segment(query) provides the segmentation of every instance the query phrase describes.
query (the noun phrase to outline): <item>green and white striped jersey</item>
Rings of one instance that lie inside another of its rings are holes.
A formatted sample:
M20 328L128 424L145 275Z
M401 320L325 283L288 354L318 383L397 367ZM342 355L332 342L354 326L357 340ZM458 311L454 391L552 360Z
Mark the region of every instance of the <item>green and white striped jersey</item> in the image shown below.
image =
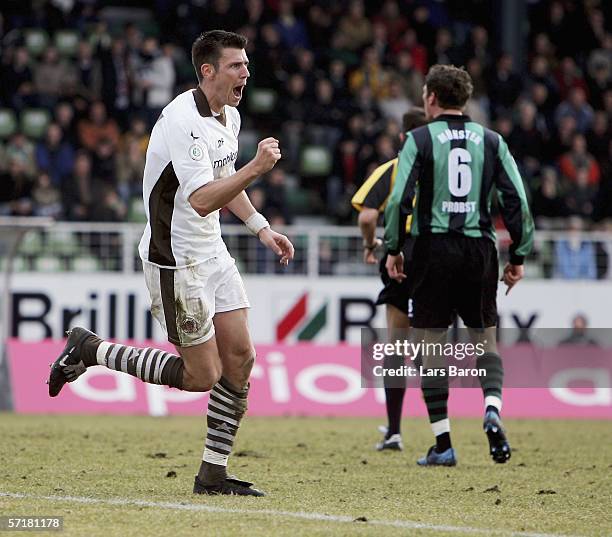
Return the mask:
M504 223L511 236L510 263L522 265L524 257L532 250L534 227L521 176L506 143L500 135L472 121L466 115L441 115L429 124L410 131L400 154L396 181L385 210L385 241L389 253L396 255L401 250L406 232L406 218L412 214L410 233L413 237L430 234L459 234L470 237L488 237L495 241L495 232L491 216L491 204L495 186Z

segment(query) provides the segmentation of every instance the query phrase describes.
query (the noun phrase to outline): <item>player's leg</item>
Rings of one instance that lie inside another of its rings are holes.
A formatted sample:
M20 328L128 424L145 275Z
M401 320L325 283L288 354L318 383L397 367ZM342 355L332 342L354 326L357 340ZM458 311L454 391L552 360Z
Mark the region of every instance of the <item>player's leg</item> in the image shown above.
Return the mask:
M255 350L249 334L247 318L248 299L242 281L233 261L229 256L220 259L220 266L214 285L216 314L213 319L223 374L210 393L207 415L207 434L201 466L195 481L194 492L201 493L209 493L216 490L221 486L242 487L240 493L258 496L264 495L260 491L250 488L251 483L239 481L227 477L227 466L239 426L246 411L249 386L249 379L255 358Z
M429 237L425 239L417 239L414 249L412 282L413 312L412 326L414 340L425 344L427 349L435 349L434 345L446 341L447 327L451 324L453 316L452 289L455 282L455 265L457 258L452 241L439 238ZM439 375L438 371L447 368L445 358L430 351L421 355L423 375L421 379L421 387L432 431L435 437L436 444L430 448L426 456L417 461L419 465L456 465L456 455L452 446L448 413L448 377Z
M465 293L461 301L462 305L460 313L468 329L472 343L481 345L485 352L477 358L476 367L486 370L486 376L479 377L484 399L485 413L483 427L487 435L491 456L495 462L504 463L511 457L511 451L500 416L502 405L503 363L497 347L496 338L497 312L496 299L498 279L498 265L497 254L494 244L486 239L471 241L469 257L474 266L468 267L469 274L477 274L481 276L470 281L463 289Z
M64 350L52 365L48 383L50 397L58 395L64 384L75 380L90 367L99 365L137 377L145 382L165 385L189 391L208 391L217 381L221 373L221 365L214 338L214 328L211 316L212 306L208 306L204 285L194 285L192 269L163 269L150 265L144 265L145 277L152 301L151 311L168 335L168 340L178 348L181 356L152 347L141 348L103 340L88 330L78 327L71 330Z
M390 377L385 377L385 381L392 379L393 386L385 386L385 400L388 423L383 441L377 444L377 450L383 450L388 449L403 450L401 435L401 422L403 401L406 389L404 378ZM391 338L406 338L410 324L407 312L403 311L390 303L386 303L386 317L387 325Z
M214 318L216 335L223 371L223 375L210 393L207 416L207 434L202 463L197 476L202 485L213 485L226 478L228 460L242 419L247 409L247 402L249 387L248 380L254 362L255 352L248 333L246 308L216 314Z

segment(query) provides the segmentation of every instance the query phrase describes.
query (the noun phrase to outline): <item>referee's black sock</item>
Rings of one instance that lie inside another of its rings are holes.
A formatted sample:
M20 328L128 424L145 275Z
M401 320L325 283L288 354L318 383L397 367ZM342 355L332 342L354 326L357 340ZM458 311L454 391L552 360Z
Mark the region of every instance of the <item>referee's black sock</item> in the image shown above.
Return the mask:
M386 408L388 420L388 431L384 439L388 439L395 434L400 434L402 411L404 397L406 389L398 387L396 388L385 388Z

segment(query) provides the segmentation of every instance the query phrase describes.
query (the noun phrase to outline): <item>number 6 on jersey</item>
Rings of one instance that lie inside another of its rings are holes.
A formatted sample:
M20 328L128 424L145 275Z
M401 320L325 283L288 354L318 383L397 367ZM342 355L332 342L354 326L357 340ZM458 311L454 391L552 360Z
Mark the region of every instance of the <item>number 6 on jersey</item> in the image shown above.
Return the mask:
M452 195L456 197L463 197L468 195L471 189L472 183L472 173L469 164L472 160L470 153L466 149L460 148L455 148L450 151L448 159L448 176L449 190Z

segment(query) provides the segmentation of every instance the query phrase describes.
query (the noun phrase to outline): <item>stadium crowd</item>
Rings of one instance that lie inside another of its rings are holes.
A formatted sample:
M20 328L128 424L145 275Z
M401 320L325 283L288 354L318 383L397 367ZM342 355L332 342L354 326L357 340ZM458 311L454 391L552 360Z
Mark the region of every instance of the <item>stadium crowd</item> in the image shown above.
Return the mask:
M192 40L203 30L221 28L246 34L252 75L243 105L240 164L248 159L258 140L272 133L282 141L283 163L250 191L256 206L277 223L290 222L294 214L319 214L332 223L350 223L354 217L348 200L373 167L397 155L401 115L412 105L420 105L424 75L433 63L464 65L473 78L475 90L466 113L505 136L521 168L539 228L567 228L570 216L574 227L600 227L612 218L612 185L610 127L612 108L612 39L604 1L529 1L529 33L527 57L519 62L500 48L499 15L486 0L441 3L433 0L336 1L276 0L245 0L122 2L36 0L3 5L0 15L1 77L0 110L0 214L49 216L77 221L118 221L140 218L142 173L149 129L172 96L196 84L189 57Z

